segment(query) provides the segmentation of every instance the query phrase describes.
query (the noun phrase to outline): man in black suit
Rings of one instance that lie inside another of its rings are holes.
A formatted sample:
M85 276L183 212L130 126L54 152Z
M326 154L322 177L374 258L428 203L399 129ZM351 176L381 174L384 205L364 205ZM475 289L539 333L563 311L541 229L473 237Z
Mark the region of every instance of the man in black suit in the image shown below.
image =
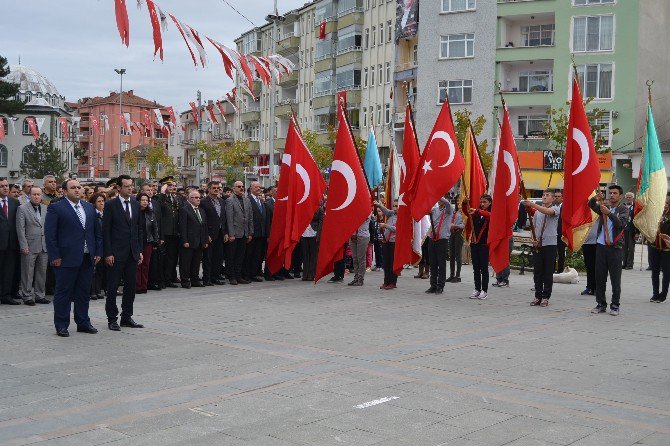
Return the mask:
M117 319L119 312L116 301L117 290L122 277L124 282L121 310L121 319L120 326L135 328L144 328L141 324L136 323L133 319L133 307L135 292L137 266L142 260L142 229L139 216L140 208L136 200L131 198L133 187L133 180L128 175L120 175L117 180L118 197L112 199L106 202L103 214L103 250L106 263L108 267L107 280L106 311L109 329L113 331L120 331Z
M213 284L220 285L226 284L223 280L221 268L222 264L224 244L227 240L227 236L225 233L225 202L221 197L222 184L218 181L210 181L207 186L207 196L201 199L200 208L205 211L208 229L208 248L203 253L203 279L204 285L208 286Z
M0 303L11 305L20 305L22 301L14 299L12 292L16 261L18 254L18 239L16 227L16 215L19 204L19 201L9 196L10 187L7 178L0 178Z
M161 249L157 249L156 248L151 256L148 279L148 289L155 290L160 290L165 288L162 275L162 258ZM161 205L158 199L155 195L157 188L156 184L152 182L153 183L146 183L142 186L141 191L149 196L149 207L153 212L155 222L158 227L159 241L159 248L164 244L161 215Z
M54 307L54 323L58 336L67 338L70 320L71 302L74 302L74 318L78 332L93 334L97 333L97 329L92 326L88 314L91 282L94 274L94 265L100 261L102 252L102 236L93 205L83 200L83 189L77 180L70 179L63 182L64 198L50 203L48 207L44 228L44 234L48 258L53 267L55 276Z
M180 259L180 273L181 285L183 288L200 287L205 286L198 279L200 264L204 249L207 249L209 240L207 220L205 214L200 206L201 198L200 193L195 188L188 191L188 202L181 208L179 216L179 228L181 236Z
M234 194L226 200L226 225L229 242L228 245L226 266L228 270L228 277L231 285L246 284L251 283L243 277L243 270L245 263L245 257L247 248L247 244L251 241L253 234L253 214L249 198L245 195L243 181L236 181L233 186Z
M179 248L180 244L178 222L182 199L176 192L176 184L172 175L159 180L165 186L165 192L160 194L158 198L161 206L161 223L162 239L164 240L162 257L163 263L163 280L166 287L174 288L178 287L176 268L178 263Z
M257 282L261 282L264 280L260 277L262 264L265 256L272 217L269 212L271 208L266 205L265 201L261 196L262 192L262 188L259 182L255 181L250 184L249 202L250 200L253 216L253 237L247 246L246 263L243 275L246 280Z

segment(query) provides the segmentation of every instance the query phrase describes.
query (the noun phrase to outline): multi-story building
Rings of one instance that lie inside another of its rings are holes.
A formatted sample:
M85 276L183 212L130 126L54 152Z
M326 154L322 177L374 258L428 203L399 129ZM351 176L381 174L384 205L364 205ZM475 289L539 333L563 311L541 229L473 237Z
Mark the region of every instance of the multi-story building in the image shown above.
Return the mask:
M31 132L26 117L35 119L39 127L39 133L47 136L61 154L61 158L65 163L69 171L73 172L76 167L76 161L74 155L76 133L68 121L69 128L67 141L58 120L59 117L71 118L71 112L65 103L65 97L60 94L54 84L37 71L22 65L12 65L5 81L19 85L19 91L15 99L25 103L24 110L13 117L1 116L7 136L0 143L0 177L6 177L12 182L22 178L21 165L24 155L34 147L35 139Z
M521 164L527 188L540 190L549 187L563 187L561 174L550 175L552 169L562 169L560 163L552 163L551 144L545 137L544 126L550 118L548 110L564 107L570 98L573 74L572 57L576 65L582 94L593 99L586 112L596 107L607 111L597 124L606 126L601 133L610 152L600 157L602 183L615 181L627 190L634 190L637 167L623 151L630 149L637 153L642 144L647 94L645 83L647 79L655 79L654 90L657 97L667 97L669 90L670 57L658 32L667 32L667 24L670 19L670 4L659 0L633 2L618 0L552 0L515 2L498 0L496 76L504 93L519 151ZM665 116L669 111L668 100L659 102L658 115ZM668 130L660 126L660 140L668 140ZM495 104L501 106L500 97L495 97ZM615 136L613 128L619 129Z
M473 0L436 0L420 2L420 19L418 41L418 69L416 98L416 130L421 149L429 136L442 103L448 97L453 113L466 108L472 112L472 117L484 116L486 123L479 139L491 139L494 126L493 103L495 72L495 36L496 5L495 1ZM413 55L415 42L400 42L398 55L403 55L402 62L411 64L407 67L412 69L417 60Z
M132 172L128 164L119 168L118 159L119 149L122 154L129 150L137 147L157 144L164 145L168 151L168 136L156 123L153 133L148 129L127 132L125 128L120 125L119 112L119 92L112 92L106 97L81 98L76 105L79 118L79 148L80 154L78 176L91 180L115 177L121 174L128 174L134 177L140 176L147 170L141 159L134 167L136 172ZM123 114L130 114L130 121L144 123L144 113L147 112L155 124L154 109L159 109L163 120L168 121L170 117L168 112L158 102L148 100L134 94L133 89L123 93L122 104ZM92 122L93 116L97 120L99 128L97 132ZM108 126L104 125L107 119Z

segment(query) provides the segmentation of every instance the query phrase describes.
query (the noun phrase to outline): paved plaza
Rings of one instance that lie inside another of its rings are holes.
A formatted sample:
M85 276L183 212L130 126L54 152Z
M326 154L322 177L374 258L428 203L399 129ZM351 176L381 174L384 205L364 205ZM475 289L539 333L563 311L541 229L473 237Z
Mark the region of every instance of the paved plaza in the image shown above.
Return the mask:
M621 316L591 315L594 299L578 295L584 285L556 285L549 308L529 307L532 275L513 272L510 289L492 289L488 301L471 301L471 268L464 265L463 284L447 284L444 295L426 295L427 281L411 278L415 270L405 271L395 291L380 292L381 272L367 273L365 287L291 281L167 291L138 296L135 307L136 319L148 328L107 331L103 301L91 301L92 322L101 332L95 335L77 333L73 323L70 339L55 336L51 306L0 308L0 445L42 444L57 445L343 445L535 445L670 445L670 304L651 304L648 271L624 271Z

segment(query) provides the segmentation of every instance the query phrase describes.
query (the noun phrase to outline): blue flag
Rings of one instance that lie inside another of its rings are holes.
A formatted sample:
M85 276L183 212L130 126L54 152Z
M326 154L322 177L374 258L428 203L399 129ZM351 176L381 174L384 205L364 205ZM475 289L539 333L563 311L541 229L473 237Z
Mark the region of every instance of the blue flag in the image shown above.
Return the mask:
M382 179L382 171L380 159L376 140L373 129L371 127L368 139L364 162L364 168L369 186L372 189L381 183Z

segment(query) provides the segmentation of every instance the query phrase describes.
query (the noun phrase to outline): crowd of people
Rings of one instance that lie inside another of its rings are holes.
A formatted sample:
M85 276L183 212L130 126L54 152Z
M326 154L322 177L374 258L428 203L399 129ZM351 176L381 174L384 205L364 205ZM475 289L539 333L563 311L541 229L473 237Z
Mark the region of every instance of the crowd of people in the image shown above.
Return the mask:
M122 175L106 184L82 185L74 178L60 184L49 174L40 188L27 179L22 185L10 185L7 179L0 179L0 303L11 305L49 304L48 295L53 295L54 323L58 336L68 337L72 302L78 332L96 333L88 315L89 301L104 299L109 330L118 331L123 327L143 328L133 317L135 296L152 290L245 284L299 278L305 281L314 281L324 206L320 207L302 235L289 264L274 274L264 265L274 212L276 187L263 188L257 181L245 188L243 181L235 181L230 189L217 180L198 186L178 188L173 176L146 183L137 190L131 177ZM483 300L489 297L489 267L487 237L493 197L483 194L477 203L465 201L458 207L458 198L449 194L439 200L427 216L429 228L422 246L422 258L416 278L430 280L426 293L442 294L446 283L460 282L463 253L469 246L474 288L469 298ZM607 312L606 286L609 277L612 290L609 313L619 314L622 269L632 269L636 230L632 222L634 199L632 192L624 197L622 187L614 185L590 199L589 206L599 217L582 246L588 282L582 294L596 296L595 314ZM389 209L375 200L373 212L350 237L343 251L343 258L335 262L330 283L343 282L346 269L354 274L349 286L362 286L367 271L384 269L382 290L395 290L398 277L394 272L395 236L398 200ZM560 236L561 191L545 190L540 201L521 200L516 228L524 228L530 214L533 245L534 298L530 306L548 307L555 273L564 271L566 250ZM665 302L670 282L670 202L668 198L656 241L647 244L652 275L652 302ZM494 287L508 287L510 268L497 273ZM117 291L122 288L121 307L117 306ZM471 231L465 231L465 220L471 220Z

